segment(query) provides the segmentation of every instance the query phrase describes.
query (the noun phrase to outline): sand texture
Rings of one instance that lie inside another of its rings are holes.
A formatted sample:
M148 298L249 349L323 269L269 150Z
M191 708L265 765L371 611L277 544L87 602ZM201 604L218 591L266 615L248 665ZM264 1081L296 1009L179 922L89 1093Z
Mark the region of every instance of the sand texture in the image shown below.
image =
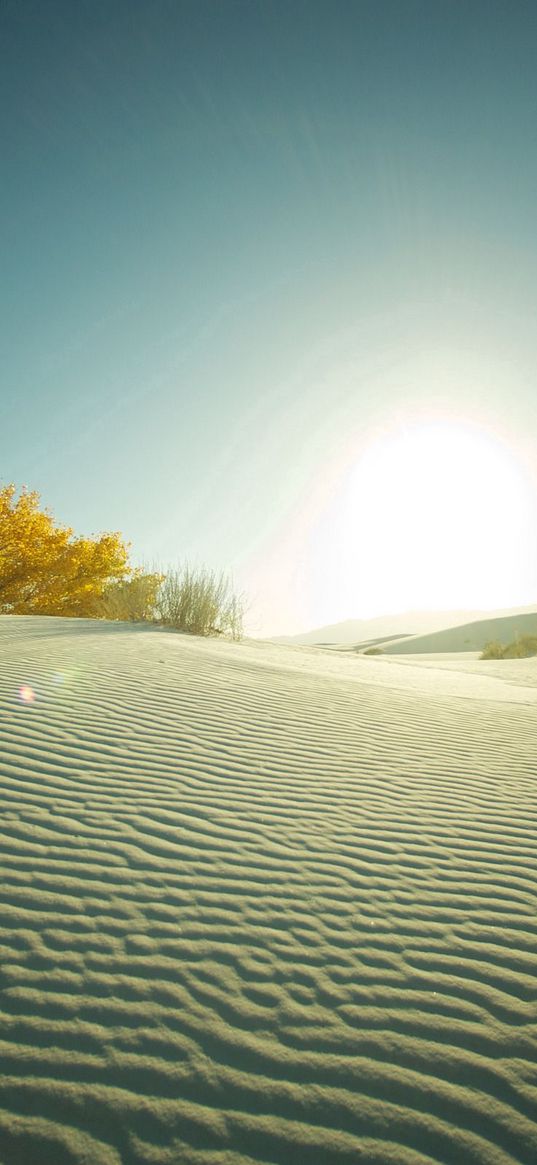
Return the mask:
M0 780L1 784L0 1165L414 1165L536 1165L537 1148L537 660L428 664L250 642L236 645L120 625L42 618L0 619Z

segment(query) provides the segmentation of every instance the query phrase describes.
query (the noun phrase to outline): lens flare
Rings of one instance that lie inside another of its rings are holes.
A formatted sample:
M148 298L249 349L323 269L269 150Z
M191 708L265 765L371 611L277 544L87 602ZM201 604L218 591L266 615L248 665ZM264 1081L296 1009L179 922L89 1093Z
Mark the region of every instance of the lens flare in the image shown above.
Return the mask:
M19 687L19 697L22 702L28 704L32 703L36 700L36 695L33 689L28 685L24 684Z

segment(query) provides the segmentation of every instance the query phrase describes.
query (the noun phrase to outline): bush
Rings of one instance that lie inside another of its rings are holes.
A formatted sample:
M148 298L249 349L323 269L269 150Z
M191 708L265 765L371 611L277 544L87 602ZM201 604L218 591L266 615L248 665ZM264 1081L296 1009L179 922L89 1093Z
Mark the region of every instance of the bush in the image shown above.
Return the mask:
M373 646L372 647L365 649L363 653L364 655L373 656L380 655L384 654L383 650L379 647Z
M497 641L491 641L486 644L480 656L480 659L504 659L504 649L501 643Z
M504 658L508 659L515 658L526 658L537 655L537 637L533 636L523 636L518 638L511 644L506 647L504 651Z
M132 578L119 581L106 588L102 596L96 603L94 612L95 616L110 620L138 622L147 622L156 621L157 598L159 589L165 576L159 573L145 573L136 569Z
M499 642L492 642L486 645L480 657L482 659L505 659L528 658L537 655L537 636L518 636L511 644L504 647Z
M161 581L156 598L155 611L158 622L165 626L203 636L228 635L234 639L240 639L243 633L244 598L234 593L229 579L222 573L217 573L204 567L194 569L185 565L167 573Z

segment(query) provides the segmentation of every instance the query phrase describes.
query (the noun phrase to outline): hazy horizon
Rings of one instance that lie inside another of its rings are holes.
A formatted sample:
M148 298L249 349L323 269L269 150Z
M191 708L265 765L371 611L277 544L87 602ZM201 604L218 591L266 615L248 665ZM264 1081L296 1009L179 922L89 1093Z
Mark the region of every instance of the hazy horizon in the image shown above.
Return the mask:
M369 618L348 619L320 626L308 628L300 632L268 637L277 640L296 640L322 632L339 632L333 642L367 642L370 628L372 635L389 635L395 639L400 635L420 636L429 632L457 626L460 618L462 626L469 622L492 617L498 619L524 613L537 613L537 598L534 603L519 607L507 608L439 610L413 610L395 611L373 616ZM351 636L350 631L360 628L359 636Z
M531 8L521 3L332 2L212 2L9 0L1 6L3 178L0 194L4 267L1 317L3 381L0 421L0 480L36 489L58 519L82 534L117 529L131 542L134 562L191 560L231 572L248 599L247 632L264 637L297 633L337 622L411 610L493 610L530 605L537 597L537 420L534 385L537 349L532 307L537 279L535 106L537 29Z

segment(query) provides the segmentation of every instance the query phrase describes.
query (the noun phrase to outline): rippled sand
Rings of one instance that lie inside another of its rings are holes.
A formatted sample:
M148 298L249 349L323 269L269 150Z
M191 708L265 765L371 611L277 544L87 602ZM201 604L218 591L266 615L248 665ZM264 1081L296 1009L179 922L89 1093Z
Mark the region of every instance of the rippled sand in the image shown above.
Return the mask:
M2 617L0 621L1 944L0 1001L0 1165L329 1165L341 1162L371 1165L536 1165L537 1145L537 660L492 663L371 658L250 642L235 645L127 626L55 619Z

